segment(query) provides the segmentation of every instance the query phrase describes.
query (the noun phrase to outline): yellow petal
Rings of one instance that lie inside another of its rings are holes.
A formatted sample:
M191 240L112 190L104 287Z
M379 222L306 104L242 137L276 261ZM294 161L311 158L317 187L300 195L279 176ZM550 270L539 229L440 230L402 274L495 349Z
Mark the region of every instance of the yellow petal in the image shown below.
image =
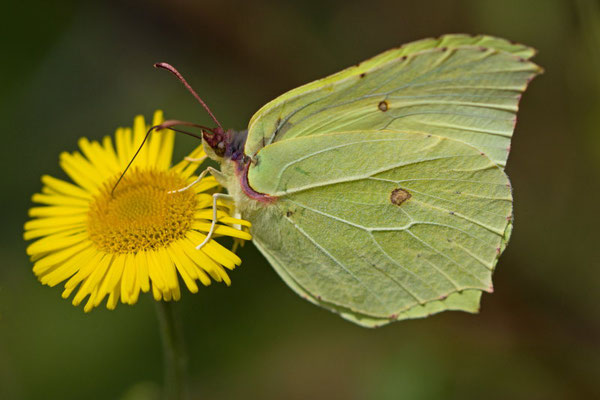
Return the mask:
M138 152L136 159L136 165L139 167L145 167L149 166L148 161L148 149L146 145L141 146L147 133L147 129L143 115L139 115L134 118L133 131L133 147L134 153Z
M126 259L126 256L123 254L117 254L114 258L109 270L100 288L99 294L103 296L110 293L114 292L115 288L119 285L122 277Z
M136 268L133 254L127 254L121 283L121 298L123 303L129 303L129 299L132 293L133 293L135 276L136 274Z
M28 213L30 217L47 217L66 216L70 216L82 214L86 214L88 209L80 207L60 206L44 206L42 207L34 207L30 208Z
M25 240L29 240L41 237L48 236L55 234L65 235L70 235L85 232L85 225L81 224L75 228L62 226L56 227L34 229L26 230L23 235Z
M48 255L38 261L34 264L33 271L38 276L44 273L49 269L55 265L62 263L69 258L74 256L88 247L91 246L91 242L87 241L65 249L56 252Z
M246 240L251 240L252 236L247 232L242 231L228 226L216 224L214 232L217 235L223 235L233 237L235 237ZM194 222L192 225L192 229L199 231L205 232L209 232L212 223Z
M44 273L39 275L41 283L52 287L69 278L79 270L81 266L89 262L97 251L95 248L91 247L68 259L63 263L55 266L52 270L45 271Z
M224 280L225 282L230 281L228 276L222 267L205 254L204 252L195 248L196 244L188 238L182 247L187 256L195 263L198 268L201 268L210 274L213 279L219 282Z
M80 225L84 225L86 222L86 215L76 215L78 216L66 217L60 217L40 218L32 220L26 222L24 226L25 230L63 227L68 228L73 228Z
M236 255L229 250L219 244L215 241L211 240L201 249L210 257L218 263L224 266L229 269L233 269L237 265L241 264L241 259ZM197 245L203 242L206 236L199 233L195 231L190 231L189 236Z
M86 200L91 200L91 194L77 186L65 181L52 177L48 175L44 175L41 179L42 183L57 192L67 196L77 197Z
M158 259L157 251L148 251L144 253L146 253L149 275L153 285L153 291L155 287L161 292L167 289L166 279L162 270L157 264L156 260Z
M69 206L87 209L89 206L89 200L85 200L77 197L61 195L46 195L37 193L32 196L32 201L36 203L50 205Z
M112 291L109 296L106 307L110 310L114 310L115 309L120 297L120 289L119 291L120 286L121 285L117 284Z
M136 281L140 288L144 292L148 292L150 288L149 283L149 271L148 260L146 251L142 251L137 254L136 259L137 257L136 263L138 267L137 274L137 279Z
M158 157L156 167L161 170L166 170L170 167L171 163L174 144L174 132L170 130L161 131L162 136L162 140Z
M88 236L86 232L74 235L55 235L47 236L34 242L27 247L27 254L31 255L33 254L45 252L52 252L63 248L70 247L87 240Z
M164 248L156 251L158 258L158 265L162 270L168 290L172 290L179 287L175 267L172 259L168 255Z
M174 250L172 245L167 250L167 252L173 261L179 273L187 287L190 292L194 293L198 293L198 287L194 280L190 275L190 272L195 272L187 269L185 264L178 254Z
M112 259L112 256L107 254L103 254L102 257L92 269L92 270L88 277L84 280L77 293L73 299L72 303L76 306L80 304L81 302L87 295L92 293L98 287L108 268Z
M92 177L94 172L97 173L95 168L81 157L76 159L74 155L64 152L60 156L59 164L61 167L73 181L90 193L96 193L98 187L101 182Z

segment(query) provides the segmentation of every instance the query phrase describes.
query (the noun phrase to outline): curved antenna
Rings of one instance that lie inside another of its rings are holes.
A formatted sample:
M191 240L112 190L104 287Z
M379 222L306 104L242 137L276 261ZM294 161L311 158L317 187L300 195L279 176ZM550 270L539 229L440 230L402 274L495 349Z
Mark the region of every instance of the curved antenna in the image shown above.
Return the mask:
M178 125L194 127L213 132L213 129L205 127L205 126L189 122L176 120L166 120L162 124L153 126L148 130L142 142L126 167L114 185L111 191L111 198L114 194L114 192L119 183L121 182L125 174L128 170L139 153L147 140L151 132L155 131L153 130L159 131L163 129L168 129L177 132L182 133L195 138L202 140L202 136L197 135L192 133L172 128L174 126L178 126Z
M154 67L164 69L170 72L177 77L177 78L196 99L200 103L210 116L217 125L217 126L223 130L223 128L210 109L206 104L188 83L185 79L174 67L167 63L160 62L154 64Z

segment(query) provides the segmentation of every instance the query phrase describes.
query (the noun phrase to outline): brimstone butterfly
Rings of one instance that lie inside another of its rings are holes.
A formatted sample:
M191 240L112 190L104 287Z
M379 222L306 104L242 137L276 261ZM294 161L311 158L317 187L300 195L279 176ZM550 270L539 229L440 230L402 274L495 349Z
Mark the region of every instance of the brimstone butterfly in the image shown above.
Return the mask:
M542 70L529 60L536 52L528 47L489 36L446 35L436 39L425 39L396 48L333 75L290 91L263 106L252 118L246 131L237 132L218 128L202 131L206 153L221 164L221 171L210 170L229 193L242 217L252 223L253 241L284 281L299 295L358 324L373 327L401 319L421 317L445 310L478 311L481 292L492 292L492 272L510 236L512 224L512 197L510 183L503 169L508 156L520 98L529 81Z

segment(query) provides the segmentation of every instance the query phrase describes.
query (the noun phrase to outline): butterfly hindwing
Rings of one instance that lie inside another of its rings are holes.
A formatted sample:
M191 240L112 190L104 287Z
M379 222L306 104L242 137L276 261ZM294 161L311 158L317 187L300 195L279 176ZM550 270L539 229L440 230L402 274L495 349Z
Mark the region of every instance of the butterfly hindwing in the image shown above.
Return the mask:
M278 197L273 204L252 211L246 216L252 220L254 241L285 281L304 297L363 325L378 325L396 319L422 316L447 309L476 311L481 291L492 291L491 274L508 235L512 209L512 200L509 182L502 169L477 149L456 140L413 132L361 130L289 139L267 146L256 154L256 164L250 167L248 181L252 189Z

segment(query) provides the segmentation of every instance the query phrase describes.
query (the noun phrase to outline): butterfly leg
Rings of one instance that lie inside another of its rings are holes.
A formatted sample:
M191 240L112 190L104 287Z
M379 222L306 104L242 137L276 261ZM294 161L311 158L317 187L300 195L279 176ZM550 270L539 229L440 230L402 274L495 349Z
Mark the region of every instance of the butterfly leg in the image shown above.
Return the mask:
M205 159L206 161L207 156L199 157L200 158L195 158L187 156L183 158L189 162L202 163Z
M168 192L169 194L186 191L187 190L191 188L198 183L205 177L207 173L209 173L214 176L221 175L221 173L215 169L211 167L209 167L200 173L200 174L193 182L186 186L182 188L175 190L173 190Z
M213 207L212 209L213 213L211 225L209 231L206 236L203 242L196 247L196 249L200 249L209 242L213 235L216 227L217 215L217 203L218 199L233 200L232 196L222 193L214 193L213 196Z

